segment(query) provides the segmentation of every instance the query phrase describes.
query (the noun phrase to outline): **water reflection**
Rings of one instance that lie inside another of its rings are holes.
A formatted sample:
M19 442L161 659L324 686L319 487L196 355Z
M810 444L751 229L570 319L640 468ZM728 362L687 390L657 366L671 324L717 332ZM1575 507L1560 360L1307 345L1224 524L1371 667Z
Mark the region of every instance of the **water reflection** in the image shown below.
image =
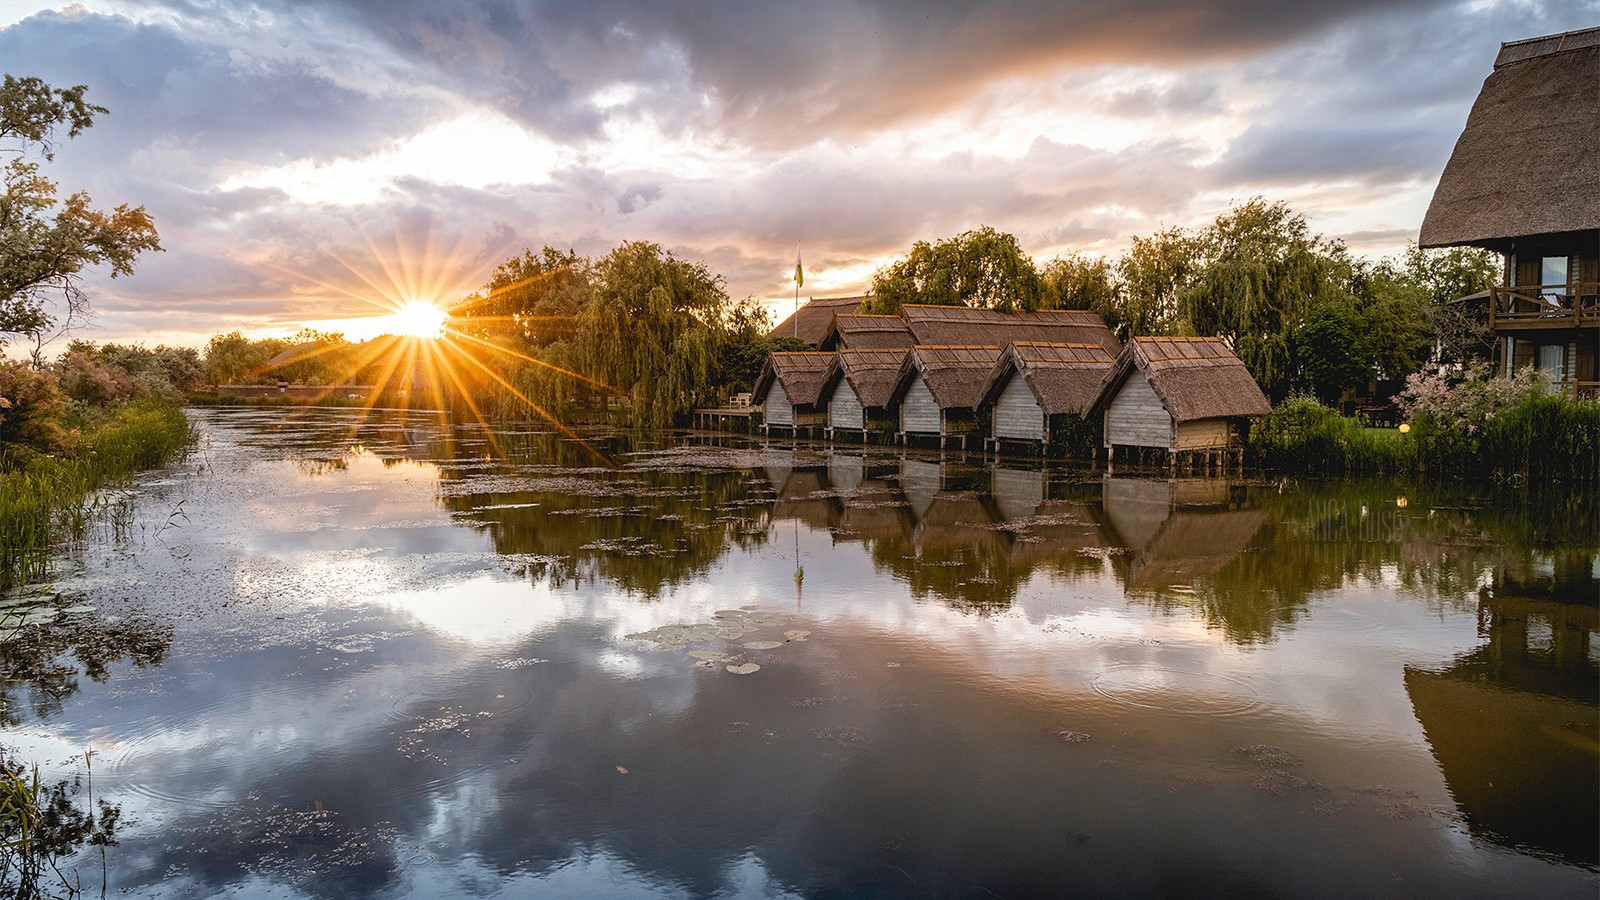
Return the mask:
M1514 589L1518 582L1502 577L1479 604L1479 631L1488 641L1437 672L1408 666L1405 675L1407 691L1457 805L1474 835L1515 849L1546 853L1586 866L1600 865L1600 823L1595 800L1600 794L1600 714L1599 613L1591 603L1522 596Z
M1595 833L1595 528L1585 508L1394 484L1140 479L955 457L595 434L607 464L556 435L459 429L330 413L285 423L265 414L216 413L202 419L214 439L211 470L185 489L193 526L165 543L95 556L103 592L177 629L159 666L123 666L24 724L71 748L92 743L106 755L105 789L138 808L112 883L137 894L343 897L458 894L591 896L1386 895L1593 896ZM747 607L776 623L760 635L719 628L718 611ZM706 635L672 650L627 636L677 625ZM761 662L749 677L700 663L709 651ZM158 495L145 512L159 521L174 500ZM795 603L794 568L805 565L804 597Z

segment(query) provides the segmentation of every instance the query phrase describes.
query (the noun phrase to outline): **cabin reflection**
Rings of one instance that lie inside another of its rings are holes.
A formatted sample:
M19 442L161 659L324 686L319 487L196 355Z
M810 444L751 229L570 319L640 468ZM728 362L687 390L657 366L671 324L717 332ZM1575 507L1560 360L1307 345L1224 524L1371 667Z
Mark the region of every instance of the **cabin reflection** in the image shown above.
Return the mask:
M1217 574L1236 559L1247 548L1267 518L1266 509L1242 508L1243 492L1226 481L1216 479L1138 480L1107 477L1104 482L1103 503L1108 531L1115 543L1129 551L1116 557L1115 567L1131 591L1149 591L1178 586L1187 587L1200 579Z
M1407 667L1404 678L1409 698L1451 794L1472 836L1489 842L1590 867L1600 865L1600 697L1600 668L1595 655L1600 616L1593 594L1576 603L1496 591L1480 598L1478 627L1488 643L1461 656L1441 672Z

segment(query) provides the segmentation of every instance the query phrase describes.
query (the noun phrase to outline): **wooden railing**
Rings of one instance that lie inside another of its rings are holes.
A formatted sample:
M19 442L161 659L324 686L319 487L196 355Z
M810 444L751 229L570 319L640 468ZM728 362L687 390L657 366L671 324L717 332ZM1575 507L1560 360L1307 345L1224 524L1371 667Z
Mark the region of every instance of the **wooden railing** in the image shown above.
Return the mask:
M1586 282L1582 283L1545 285L1523 285L1491 288L1490 319L1491 328L1561 328L1600 325L1600 283Z

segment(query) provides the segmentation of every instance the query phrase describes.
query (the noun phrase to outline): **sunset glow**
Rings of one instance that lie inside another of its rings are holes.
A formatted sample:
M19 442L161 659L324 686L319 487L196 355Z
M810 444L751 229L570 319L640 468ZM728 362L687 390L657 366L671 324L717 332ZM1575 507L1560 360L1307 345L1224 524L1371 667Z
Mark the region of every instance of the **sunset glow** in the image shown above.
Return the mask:
M378 317L373 323L374 330L380 334L421 338L436 338L440 336L447 313L435 305L426 301L408 301L389 315Z

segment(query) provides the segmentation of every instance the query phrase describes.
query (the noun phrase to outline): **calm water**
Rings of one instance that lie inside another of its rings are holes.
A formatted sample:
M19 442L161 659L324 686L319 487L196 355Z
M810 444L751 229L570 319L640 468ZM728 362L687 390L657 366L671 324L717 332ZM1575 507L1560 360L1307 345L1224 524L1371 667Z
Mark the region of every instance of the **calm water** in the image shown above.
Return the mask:
M204 447L184 467L147 478L129 511L59 572L60 605L82 608L8 649L4 742L65 776L92 750L94 792L123 806L121 842L108 853L110 892L143 896L540 896L563 897L1491 896L1594 897L1600 886L1600 644L1597 522L1592 503L1439 491L1388 482L1306 483L1147 480L893 452L593 435L588 449L553 434L448 429L422 419L360 422L349 412L203 411ZM78 862L97 890L99 857Z

